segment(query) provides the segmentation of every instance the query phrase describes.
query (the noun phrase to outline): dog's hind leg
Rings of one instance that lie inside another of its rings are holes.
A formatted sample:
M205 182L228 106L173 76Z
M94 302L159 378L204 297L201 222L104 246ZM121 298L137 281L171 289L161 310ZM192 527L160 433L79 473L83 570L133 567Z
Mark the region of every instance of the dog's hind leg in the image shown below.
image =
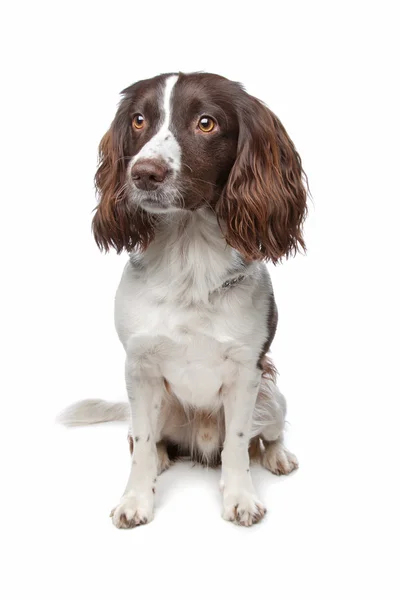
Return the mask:
M284 430L286 411L286 402L285 398L274 382L268 379L263 379L261 385L254 412L253 429L255 436L249 450L252 458L259 461L262 465L273 473L278 475L287 474L298 468L298 462L296 456L287 449L284 444Z

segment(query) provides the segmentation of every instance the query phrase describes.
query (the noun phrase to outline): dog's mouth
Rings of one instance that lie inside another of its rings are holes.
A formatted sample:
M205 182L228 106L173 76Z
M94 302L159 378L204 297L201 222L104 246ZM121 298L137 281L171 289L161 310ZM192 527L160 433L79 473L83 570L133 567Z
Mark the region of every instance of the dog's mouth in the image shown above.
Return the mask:
M162 213L175 211L184 209L182 198L182 195L176 187L169 184L157 190L142 190L135 188L131 189L130 199L134 205L152 213Z

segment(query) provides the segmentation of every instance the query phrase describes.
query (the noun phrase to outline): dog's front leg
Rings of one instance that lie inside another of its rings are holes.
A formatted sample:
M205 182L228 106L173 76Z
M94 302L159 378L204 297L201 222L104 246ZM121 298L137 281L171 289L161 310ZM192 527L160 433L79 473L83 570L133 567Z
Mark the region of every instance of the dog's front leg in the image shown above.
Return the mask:
M226 431L224 445L222 453L222 476L221 485L223 493L223 518L241 525L248 526L259 521L264 515L266 511L263 505L256 496L251 477L249 461L249 447L254 409L261 379L261 372L242 367L238 371L234 384L222 389L221 393L224 407Z
M154 513L154 498L157 475L157 423L163 395L165 391L163 380L157 361L157 348L137 343L127 351L126 366L126 382L131 411L131 430L134 441L134 449L131 459L131 469L127 485L119 504L111 513L114 525L119 528L130 528L147 523L152 520Z

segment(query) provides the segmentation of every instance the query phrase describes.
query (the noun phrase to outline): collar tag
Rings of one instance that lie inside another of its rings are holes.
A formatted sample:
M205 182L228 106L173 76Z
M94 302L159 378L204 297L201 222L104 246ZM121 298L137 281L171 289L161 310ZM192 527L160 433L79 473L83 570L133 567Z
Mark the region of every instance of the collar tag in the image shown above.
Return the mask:
M232 279L226 281L222 284L221 288L228 288L233 286L242 281L245 277L246 276L242 274Z

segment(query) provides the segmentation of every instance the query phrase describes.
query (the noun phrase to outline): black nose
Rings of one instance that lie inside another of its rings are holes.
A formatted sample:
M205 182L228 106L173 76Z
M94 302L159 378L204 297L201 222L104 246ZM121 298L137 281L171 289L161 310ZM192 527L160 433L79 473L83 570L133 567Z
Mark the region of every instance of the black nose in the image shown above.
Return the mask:
M131 177L136 187L142 190L155 190L163 183L167 176L169 171L167 164L161 161L146 159L142 159L135 163L131 171Z

